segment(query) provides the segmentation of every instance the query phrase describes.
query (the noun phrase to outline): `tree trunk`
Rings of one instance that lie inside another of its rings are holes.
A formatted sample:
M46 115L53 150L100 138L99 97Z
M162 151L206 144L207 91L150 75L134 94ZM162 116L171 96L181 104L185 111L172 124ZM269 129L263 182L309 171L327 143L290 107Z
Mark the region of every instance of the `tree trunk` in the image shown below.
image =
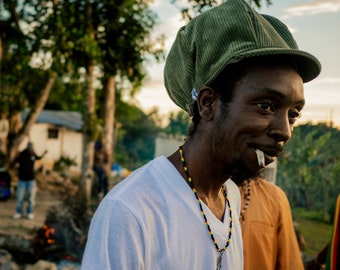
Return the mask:
M11 166L14 159L18 150L19 146L26 136L28 136L31 128L36 121L38 117L45 105L47 101L54 84L57 75L53 73L50 77L41 93L41 94L35 105L31 107L29 112L23 124L22 119L22 112L18 112L14 114L9 116L8 123L8 135L6 139L6 148L4 151L7 155L7 166L10 173L12 177L13 183L17 180L16 173L17 175L16 169Z
M5 115L1 115L0 118L0 152L6 155L7 153L7 139L9 127L9 122Z
M85 100L86 104L84 106L83 118L84 122L83 127L83 145L82 168L82 172L80 184L80 189L85 195L88 202L91 200L91 190L94 173L93 172L94 150L94 146L96 127L95 104L95 90L93 82L94 82L94 65L90 65L88 68L88 81Z
M94 162L94 148L96 136L97 125L95 108L96 100L94 82L94 70L95 64L94 59L90 59L87 69L87 87L85 95L85 100L83 116L83 146L82 169L82 173L80 181L80 188L81 192L85 195L87 202L91 201L92 184L94 176L93 168ZM90 1L86 0L86 10L85 14L87 23L86 30L89 34L91 40L95 41L95 35L92 23L92 5Z
M114 132L115 110L115 76L110 76L107 81L106 89L105 94L105 102L104 121L103 144L104 150L107 156L106 168L105 169L108 176L110 176L111 170L111 166L113 159L113 153L114 143L113 138Z
M21 122L20 118L21 116L21 112L16 115L16 117L9 119L10 132L13 139L9 141L9 145L8 154L9 159L11 162L14 158L20 144L29 134L31 128L36 121L39 115L43 109L47 101L54 84L57 74L51 75L44 88L39 98L34 106L30 110L23 124L20 128L18 132L16 132L17 127L20 126ZM18 123L18 115L20 121Z

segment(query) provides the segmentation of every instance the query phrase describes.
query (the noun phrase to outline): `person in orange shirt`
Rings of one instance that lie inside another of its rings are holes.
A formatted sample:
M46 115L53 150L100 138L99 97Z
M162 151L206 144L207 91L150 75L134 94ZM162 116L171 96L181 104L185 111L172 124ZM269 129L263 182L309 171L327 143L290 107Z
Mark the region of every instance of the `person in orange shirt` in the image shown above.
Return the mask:
M285 270L290 269L299 270L303 270L304 268L294 228L289 202L283 190L274 184L263 179L243 181L243 185L239 186L241 194L241 208L240 221L242 232L244 256L244 270L252 270L256 269L267 270Z

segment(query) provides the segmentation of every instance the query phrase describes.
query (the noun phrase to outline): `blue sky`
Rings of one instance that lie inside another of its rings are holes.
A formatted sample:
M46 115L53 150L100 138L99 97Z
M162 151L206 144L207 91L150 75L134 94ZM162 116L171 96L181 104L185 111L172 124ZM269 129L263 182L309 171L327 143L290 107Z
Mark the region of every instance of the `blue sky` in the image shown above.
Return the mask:
M268 8L265 4L258 12L268 14L280 18L289 28L292 32L300 48L313 54L319 59L322 65L322 71L319 77L311 82L305 84L305 95L307 104L303 112L303 116L301 122L311 121L315 122L322 121L329 121L331 117L336 125L340 126L340 0L272 0L272 4ZM163 71L164 63L150 64L148 68L149 77L142 88L141 93L137 96L137 100L142 107L147 110L153 107L157 106L162 114L179 109L172 102L167 95L163 82ZM155 31L157 33L162 33L166 35L166 50L168 51L180 26L186 23L181 18L178 9L170 4L170 0L154 0L153 8L157 13L159 17L159 23Z

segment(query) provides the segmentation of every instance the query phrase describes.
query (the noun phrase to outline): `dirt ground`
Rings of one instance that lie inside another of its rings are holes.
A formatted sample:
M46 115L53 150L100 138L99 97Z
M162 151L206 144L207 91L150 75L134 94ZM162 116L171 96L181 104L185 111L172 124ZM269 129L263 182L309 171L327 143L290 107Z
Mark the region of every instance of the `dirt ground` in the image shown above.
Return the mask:
M11 217L15 214L16 208L16 193L12 194L11 198L6 201L0 201L0 234L23 236L29 238L33 228L41 228L44 224L46 214L49 208L60 203L58 199L53 197L49 192L44 190L38 189L36 197L36 202L34 212L35 219L30 220L25 217L20 218L22 219L15 220ZM26 205L25 203L24 208L25 210Z
M61 195L68 194L75 194L78 190L76 185L72 184L71 178L62 178L57 174L50 173L48 176L40 174L36 175L37 185L36 201L34 211L34 219L32 220L27 219L24 215L21 219L15 220L11 217L16 213L16 193L12 192L11 198L6 201L0 201L0 234L5 235L12 235L21 236L29 238L32 237L32 230L35 229L41 228L44 224L48 210L53 206L61 204ZM113 180L111 179L109 183L109 189L119 180ZM26 202L24 205L24 212L26 209ZM11 190L16 190L13 186Z

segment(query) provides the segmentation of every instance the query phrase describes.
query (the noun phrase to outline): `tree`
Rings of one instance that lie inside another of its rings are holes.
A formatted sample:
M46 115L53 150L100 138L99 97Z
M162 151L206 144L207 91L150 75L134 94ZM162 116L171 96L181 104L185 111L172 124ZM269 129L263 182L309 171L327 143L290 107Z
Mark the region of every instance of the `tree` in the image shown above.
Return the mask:
M30 128L36 119L46 102L56 79L56 74L50 70L45 70L48 65L47 61L33 61L39 59L35 44L34 34L30 23L30 19L33 15L31 9L27 9L24 1L15 1L5 0L0 2L0 7L1 11L0 16L0 111L1 119L8 119L9 123L9 132L8 137L1 139L0 143L2 151L7 153L8 158L12 160L19 145L28 133ZM23 125L21 122L21 111L29 105L30 111Z
M101 1L73 1L69 0L13 1L8 0L0 3L8 12L1 13L5 19L0 21L5 23L11 31L0 31L2 48L6 48L6 62L1 55L2 71L5 64L13 64L13 58L17 56L18 69L22 69L22 60L26 59L25 65L26 69L22 72L26 77L12 77L17 72L10 72L8 77L1 76L1 80L6 87L3 95L17 93L22 96L20 83L27 84L39 101L47 99L38 99L40 93L35 86L43 80L25 81L23 79L32 75L29 69L34 68L33 62L39 67L34 69L39 71L41 77L46 77L46 85L51 85L51 77L56 82L53 95L55 104L57 99L65 99L59 94L72 92L70 99L73 105L78 106L82 103L78 109L83 112L84 126L84 151L81 187L85 187L86 179L91 178L93 160L94 142L98 137L99 132L98 128L100 121L104 128L100 138L109 156L108 170L111 164L113 148L113 134L116 90L130 88L132 94L137 90L145 76L144 65L149 56L158 60L162 57L161 38L151 39L151 31L155 24L157 17L148 7L149 1L124 0L116 1L111 0ZM18 30L19 18L26 27L26 31ZM18 102L17 116L25 106L22 102ZM104 104L97 104L97 97L104 99ZM40 112L31 110L33 115L37 116ZM67 107L66 102L61 102L61 107ZM20 45L14 42L20 36ZM15 130L13 138L19 133ZM120 89L117 84L124 85ZM42 103L37 108L43 108ZM18 31L22 36L17 35Z
M54 1L52 11L47 8L45 14L52 12L44 27L45 37L53 40L52 44L58 48L55 55L60 59L67 62L71 68L72 74L82 78L76 70L85 69L84 78L87 93L83 96L87 97L83 111L85 140L84 149L82 185L84 186L92 169L94 142L99 137L96 127L101 118L103 126L103 133L99 138L108 155L107 170L109 172L112 161L114 117L117 80L126 86L128 81L134 90L140 84L145 75L143 67L147 54L151 54L157 59L163 51L154 49L150 36L151 31L155 23L156 16L148 9L148 1L110 1ZM97 92L104 102L97 111L94 85L96 78L100 85ZM46 8L51 1L44 1ZM96 68L97 78L93 77ZM49 50L54 50L50 46Z
M117 107L117 116L121 127L118 133L115 151L116 155L116 161L131 170L135 169L139 167L154 158L155 148L155 138L162 129L156 124L155 115L157 115L157 109L147 114L137 107L123 102L118 102L120 103Z
M190 20L199 14L207 10L224 2L226 0L186 0L186 1L188 5L180 8L180 9L183 19L187 19ZM248 3L257 7L257 8L261 8L262 2L265 2L268 6L272 4L272 0L247 0ZM172 4L176 4L179 2L176 0L171 0ZM181 4L183 4L182 2L181 0Z
M151 32L156 22L157 17L155 13L151 12L148 8L149 1L122 1L121 6L117 6L117 2L113 1L107 1L104 8L100 14L103 16L102 20L103 33L99 39L99 44L104 57L103 66L104 78L103 82L104 88L103 95L105 100L110 102L106 102L106 105L101 114L104 121L104 132L102 142L108 154L109 160L108 165L112 164L112 150L114 147L114 143L112 134L114 125L115 102L116 92L126 87L128 81L131 86L132 94L139 88L145 76L145 72L144 65L148 55L152 55L156 60L160 60L163 56L162 46L158 46L162 41L162 37L153 41L151 39Z
M186 135L188 134L188 130L190 123L190 118L187 113L183 111L178 111L180 112L171 112L169 115L169 123L167 127L165 129L165 133L175 135Z
M321 211L325 219L330 209L329 202L334 201L340 190L337 180L340 176L340 160L338 154L340 150L340 143L338 139L340 135L340 130L321 123L316 125L307 124L298 126L294 129L294 134L285 149L285 151L278 161L278 171L277 184L281 186L286 192L293 207L303 207L309 210Z

